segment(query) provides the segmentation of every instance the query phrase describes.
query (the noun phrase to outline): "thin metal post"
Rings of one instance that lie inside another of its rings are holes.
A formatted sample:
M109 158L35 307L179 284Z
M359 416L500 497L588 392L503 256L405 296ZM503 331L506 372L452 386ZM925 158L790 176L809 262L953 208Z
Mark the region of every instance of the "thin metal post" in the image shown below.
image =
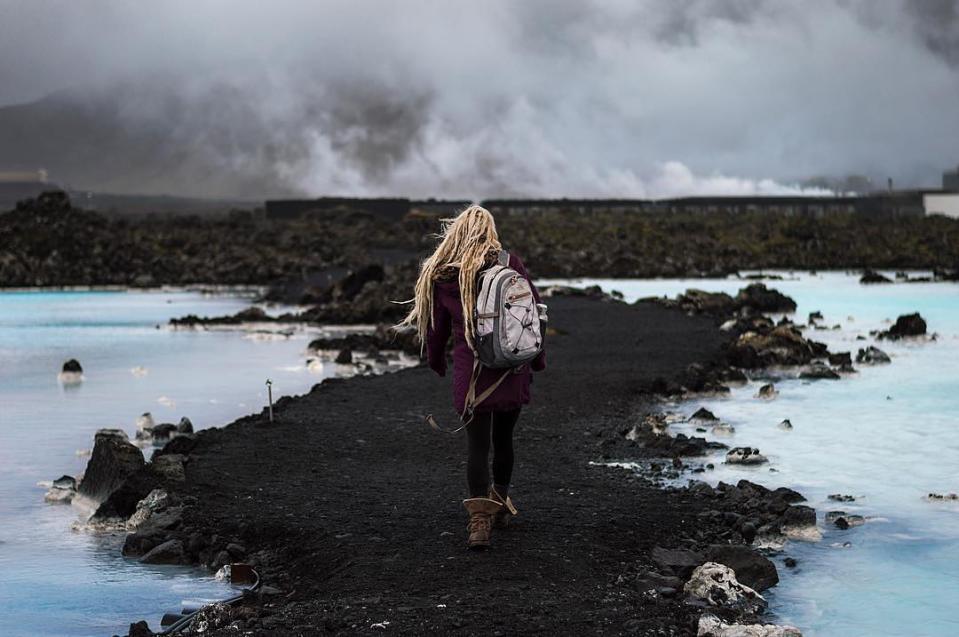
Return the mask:
M274 420L273 412L272 389L272 382L270 379L266 379L266 385L268 390L269 410L269 420L272 424Z

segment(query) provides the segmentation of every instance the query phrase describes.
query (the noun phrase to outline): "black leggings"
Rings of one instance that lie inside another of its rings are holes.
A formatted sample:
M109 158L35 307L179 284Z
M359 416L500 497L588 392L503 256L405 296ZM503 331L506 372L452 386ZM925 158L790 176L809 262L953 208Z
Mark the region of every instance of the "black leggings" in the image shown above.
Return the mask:
M473 419L466 428L468 441L467 480L471 497L486 497L490 486L490 476L488 460L491 442L493 449L492 471L494 483L503 496L510 483L514 459L512 434L520 413L520 408L508 411L498 411L475 414Z

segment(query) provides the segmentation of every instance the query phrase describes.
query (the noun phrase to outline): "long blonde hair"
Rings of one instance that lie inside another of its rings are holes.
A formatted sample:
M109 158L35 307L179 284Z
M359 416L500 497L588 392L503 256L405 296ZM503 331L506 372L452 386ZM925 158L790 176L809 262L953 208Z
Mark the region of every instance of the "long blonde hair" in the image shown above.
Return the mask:
M442 230L437 236L441 241L431 256L423 261L414 290L413 306L406 318L396 327L413 326L417 331L422 347L425 343L428 329L432 324L433 286L438 274L449 268L457 268L466 338L470 349L474 348L472 336L474 321L477 273L483 268L490 253L501 249L493 215L480 205L471 205L454 218L442 219Z

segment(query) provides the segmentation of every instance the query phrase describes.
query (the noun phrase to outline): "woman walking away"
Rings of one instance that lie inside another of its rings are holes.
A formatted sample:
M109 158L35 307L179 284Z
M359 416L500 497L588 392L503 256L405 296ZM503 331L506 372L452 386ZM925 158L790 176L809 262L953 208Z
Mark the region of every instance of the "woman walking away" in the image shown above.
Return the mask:
M451 334L453 338L453 399L468 434L467 481L470 497L463 502L469 514L468 548L480 549L489 546L493 527L504 528L516 511L508 494L514 461L513 432L522 406L530 402L531 370L545 370L543 339L545 310L520 258L503 251L491 212L474 204L452 219L444 220L439 246L423 263L416 284L412 310L401 325L416 326L431 368L442 377L447 371L446 346ZM492 485L490 481L489 454L492 443Z

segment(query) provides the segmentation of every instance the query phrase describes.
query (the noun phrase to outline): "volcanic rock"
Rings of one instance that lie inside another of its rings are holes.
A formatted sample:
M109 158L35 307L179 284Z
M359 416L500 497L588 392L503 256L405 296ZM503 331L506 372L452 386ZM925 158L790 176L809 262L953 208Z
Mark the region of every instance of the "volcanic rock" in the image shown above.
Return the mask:
M917 313L899 316L895 324L888 330L879 334L879 339L897 340L904 337L920 336L926 334L927 326L926 321Z
M113 493L132 475L145 466L143 455L139 448L128 442L112 436L102 436L98 433L93 450L77 492L97 504L104 502Z
M690 416L690 419L702 420L707 421L717 421L718 419L712 412L703 407L701 407L695 412Z
M694 570L689 580L684 586L684 591L692 598L704 601L710 605L751 613L762 612L766 606L765 600L759 593L747 586L738 582L734 571L728 567L714 562L706 562Z
M761 313L785 313L794 312L797 306L794 300L774 289L768 288L762 283L753 283L739 291L735 299L740 307L745 307Z
M751 547L743 545L724 545L718 544L709 546L705 553L708 561L722 564L730 568L735 572L737 580L749 587L759 592L776 585L779 581L778 574L773 562Z
M747 447L737 447L730 450L725 457L728 464L756 465L768 462L768 459L759 452L759 449Z
M771 399L776 397L779 393L772 382L761 386L757 393L757 397L767 399Z
M177 426L177 434L190 434L194 433L194 428L192 423L190 419L186 417L182 417Z
M868 269L864 271L859 283L864 284L892 283L892 280L878 272Z
M140 562L146 564L182 564L189 563L183 544L180 540L175 539L171 539L157 546L140 558Z
M856 362L862 364L879 364L890 363L891 361L890 357L883 351L873 346L870 346L864 349L859 349L856 358Z
M839 366L852 364L851 352L837 352L828 354L828 361L830 365Z
M703 554L694 551L679 549L668 549L660 547L654 547L650 554L654 563L661 568L666 570L685 580L690 577L693 572L699 565L703 564L706 560Z
M800 374L800 378L805 379L828 379L835 380L840 378L839 374L828 366L822 363L816 362L805 368Z

